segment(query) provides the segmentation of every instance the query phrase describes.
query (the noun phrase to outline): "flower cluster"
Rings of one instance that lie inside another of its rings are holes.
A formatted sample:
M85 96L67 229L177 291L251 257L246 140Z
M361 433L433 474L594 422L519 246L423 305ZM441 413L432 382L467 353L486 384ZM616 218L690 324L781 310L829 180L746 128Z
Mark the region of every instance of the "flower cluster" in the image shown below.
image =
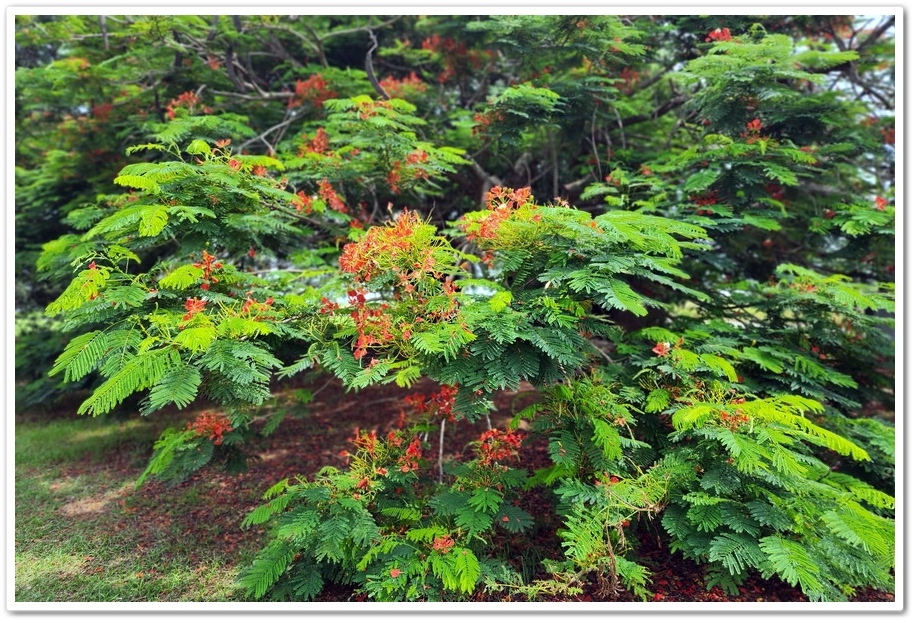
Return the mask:
M259 302L251 296L250 292L246 294L246 299L241 309L241 314L248 314L253 315L256 320L261 319L265 316L261 315L271 310L274 301L273 297L267 297L264 302Z
M719 415L722 422L728 428L733 431L743 424L747 423L749 420L748 416L743 413L740 409L736 409L733 415L725 411L720 411Z
M386 179L388 185L392 192L396 193L400 192L400 184L406 180L412 182L423 179L428 179L430 173L421 165L425 165L428 161L428 154L422 150L416 150L407 155L403 162L400 160L396 160L392 163L392 167Z
M428 395L420 394L413 394L408 396L403 400L418 414L433 419L445 419L454 420L453 411L457 389L455 386L447 385L442 385L439 391L433 394Z
M206 251L202 251L202 260L192 265L203 270L202 281L200 286L202 290L209 290L211 284L218 283L220 280L213 276L213 272L222 268L223 264L214 260L217 258Z
M714 41L732 41L732 36L728 28L716 28L708 33L706 40L707 42Z
M307 102L311 103L315 108L320 108L324 101L335 97L336 93L329 88L328 84L320 74L314 74L305 80L297 80L294 89L294 94L288 101L288 108L294 108L302 105Z
M317 199L322 201L324 206L334 211L344 214L350 213L345 203L327 179L322 179L318 184L318 190L316 194L307 194L302 190L298 191L291 202L294 208L299 212L311 213L316 207L314 203ZM321 207L316 208L321 211Z
M483 240L492 240L496 238L500 225L512 216L513 212L523 206L530 206L531 192L530 186L514 190L509 188L495 186L487 192L486 201L490 211L482 220L478 221L462 217L459 225L464 230L467 237L470 241ZM541 220L539 216L535 215L532 220L536 221Z
M352 310L350 314L356 324L357 336L354 346L354 357L360 359L366 355L370 346L390 343L394 338L392 317L387 313L388 305L384 303L372 308L366 304L366 290L351 290L347 293Z
M778 183L768 183L765 187L766 192L769 194L770 198L776 201L783 201L785 189Z
M327 179L324 179L319 182L318 195L324 200L327 207L334 211L342 213L348 213L348 210L344 202Z
M358 450L363 452L375 459L379 445L379 441L375 431L364 432L357 428L353 438L351 438L352 443L356 446Z
M428 85L420 79L414 71L411 71L408 77L399 80L390 76L386 77L379 81L380 85L390 97L402 99L409 99L426 91Z
M435 538L432 544L432 549L446 555L454 546L455 542L454 540L450 535L446 535Z
M740 135L745 138L747 143L752 144L764 139L765 137L760 134L763 128L763 124L759 118L755 118L746 124L746 131Z
M691 196L691 200L694 201L695 205L699 207L696 212L699 215L712 215L713 211L702 206L714 205L719 202L717 191L713 190L697 196Z
M170 101L166 108L166 115L168 119L175 119L179 110L186 109L189 115L193 115L196 107L201 101L195 92L191 91L186 91ZM212 113L212 109L206 106L201 108L201 112L208 114Z
M619 81L623 83L625 93L632 93L640 77L639 71L631 68L625 68L620 72Z
M510 431L502 431L498 429L490 429L481 434L477 442L477 451L481 464L490 465L509 458L517 456L523 438L521 433Z
M206 301L198 298L187 298L185 305L186 313L181 319L186 322L192 319L196 314L202 312L206 305Z
M492 123L503 121L505 118L504 114L498 110L494 109L481 113L475 113L473 119L476 125L472 129L472 134L482 134L486 132Z
M231 423L227 416L223 414L208 411L204 411L193 421L188 423L187 430L192 430L199 436L208 438L216 445L220 445L223 440L223 435L233 430Z
M301 145L297 153L298 157L302 157L307 154L311 153L316 154L325 154L329 150L330 144L329 136L324 128L320 126L317 130L314 137L307 142Z
M398 460L398 464L400 467L400 471L405 473L417 470L419 467L419 461L422 457L421 442L419 437L415 437L408 446L404 453Z
M436 265L432 248L419 249L421 255L416 257L418 249L414 238L423 224L418 213L411 211L405 211L398 214L394 221L382 226L371 228L359 242L347 244L342 251L339 262L342 270L354 274L358 281L366 282L377 276L382 271L399 267L404 264L403 268L411 267L416 271L429 271Z
M360 101L358 105L360 119L367 120L378 115L383 110L392 110L392 105L389 101L383 100L377 101Z
M468 50L465 43L457 41L451 37L442 37L437 33L423 40L421 45L422 49L438 54L443 65L444 69L437 77L438 82L445 83L452 79L469 74L479 69L494 57L494 53L488 50Z

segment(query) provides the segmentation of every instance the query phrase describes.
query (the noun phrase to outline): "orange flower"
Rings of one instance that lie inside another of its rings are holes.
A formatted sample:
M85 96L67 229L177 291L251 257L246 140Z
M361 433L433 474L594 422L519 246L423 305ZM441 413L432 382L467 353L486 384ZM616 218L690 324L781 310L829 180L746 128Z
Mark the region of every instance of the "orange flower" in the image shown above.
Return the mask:
M716 28L708 33L706 40L707 42L712 41L730 41L732 38L729 28Z

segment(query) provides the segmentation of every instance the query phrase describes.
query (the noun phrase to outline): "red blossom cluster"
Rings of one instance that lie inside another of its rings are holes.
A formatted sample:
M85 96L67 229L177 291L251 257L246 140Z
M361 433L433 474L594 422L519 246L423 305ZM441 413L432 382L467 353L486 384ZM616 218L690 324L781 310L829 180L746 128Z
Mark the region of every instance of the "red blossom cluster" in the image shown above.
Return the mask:
M881 130L882 137L885 144L891 145L895 145L895 128L892 126L885 128Z
M743 413L740 409L736 409L733 415L725 411L720 411L719 415L722 422L728 428L733 431L743 424L747 423L749 420L748 416Z
M776 183L768 183L765 187L766 191L773 200L779 201L783 200L784 196L784 188L780 184Z
M408 446L403 455L398 460L398 465L400 465L400 471L405 473L419 469L419 460L422 456L421 442L419 438L415 437Z
M322 106L323 102L336 96L336 93L329 88L328 84L320 74L314 74L305 80L297 80L294 89L295 95L288 100L288 108L292 108L300 106L308 102L317 108Z
M197 105L200 104L200 99L194 91L186 91L170 101L166 108L166 115L168 119L175 119L178 109L186 108L189 114L193 114ZM211 108L206 106L200 109L202 113L209 114L212 112Z
M392 191L396 193L400 192L400 185L405 179L409 181L414 181L429 178L429 172L420 166L428 163L428 153L422 150L416 150L407 155L404 161L396 160L392 163L392 168L387 176L386 181Z
M369 347L391 342L394 338L392 320L391 316L387 313L388 305L384 303L376 307L366 306L365 290L349 290L348 295L352 310L350 314L356 324L357 336L354 346L354 357L360 359L366 355Z
M188 298L185 304L185 308L187 312L181 319L186 322L192 319L195 314L202 312L206 305L206 301L198 298Z
M375 457L378 447L378 439L375 431L364 432L357 428L355 431L354 436L350 441L360 450L366 453L371 457Z
M462 218L460 225L469 240L474 241L479 239L490 240L495 239L500 225L511 216L514 210L523 205L528 204L531 198L531 187L526 187L514 190L509 188L495 186L488 191L485 199L490 211L486 217L479 223L469 221ZM471 227L472 223L476 227Z
M187 430L192 430L199 436L208 438L216 445L220 445L223 440L223 435L233 430L231 423L227 416L223 414L208 411L204 411L193 421L188 423Z
M317 195L310 195L302 190L298 191L291 202L294 208L299 212L311 213L314 208L314 200L321 197L327 208L340 213L345 214L349 213L349 210L342 198L341 198L327 179L322 179L318 184L318 190Z
M292 204L297 212L304 212L309 215L313 210L313 202L314 200L312 196L307 194L303 190L299 190L292 200Z
M454 539L448 535L446 535L435 538L432 544L432 550L446 554L454 547L455 543Z
M475 113L473 119L476 125L472 129L472 134L481 134L486 132L491 124L495 122L503 121L505 117L503 113L497 110L490 110L483 113Z
M93 118L102 123L106 123L113 108L111 103L106 102L92 107L91 111Z
M393 222L389 222L386 226L372 227L360 241L345 245L339 260L340 266L343 271L354 274L359 281L368 282L376 273L379 268L378 259L383 258L389 259L409 256L414 247L413 238L421 222L419 214L412 211L405 211L398 214ZM422 262L415 262L415 268L422 271L432 269L434 262L432 249L426 248L428 252Z
M478 440L477 450L482 465L490 465L517 455L523 438L521 433L512 431L502 431L498 429L490 429L481 434Z
M746 131L740 135L745 138L747 143L752 144L764 139L765 137L761 135L761 130L763 129L763 125L759 118L755 118L746 124Z
M670 343L666 342L658 342L652 350L657 356L663 357L670 353Z
M317 130L314 138L300 146L297 154L300 158L309 153L324 154L328 151L330 143L329 136L324 128L320 126Z
M732 41L732 36L728 28L716 28L708 33L706 40L707 42L712 41Z
M328 208L334 211L342 213L348 213L348 210L345 204L341 198L336 192L330 183L327 179L322 179L318 185L319 187L318 192L320 196L325 202Z
M793 289L801 292L805 292L809 293L817 291L817 287L812 283L803 280L794 282L789 286Z
M395 219L384 226L370 228L359 241L345 245L339 259L339 265L344 272L351 273L358 284L366 284L379 277L394 280L393 299L397 301L409 299L418 306L426 305L430 294L444 295L447 304L439 305L424 316L419 314L413 319L403 318L395 324L387 303L367 305L365 290L359 285L348 293L353 318L358 328L354 355L358 358L365 355L370 346L390 343L396 336L405 341L411 338L414 326L419 323L448 321L454 318L458 310L457 289L451 281L443 278L442 269L437 263L436 247L430 244L421 218L416 212L406 211L398 214ZM323 304L331 311L331 305Z
M192 266L203 269L201 289L206 291L210 289L210 285L214 283L218 283L220 280L212 276L213 271L221 269L223 264L214 260L217 258L204 250L202 253L202 258L201 262L197 262Z
M412 95L425 92L428 85L420 79L413 70L406 78L398 79L388 76L379 81L380 85L390 97L402 99L407 99Z
M437 77L437 82L444 83L454 78L469 74L481 68L495 56L493 52L488 50L476 50L468 51L466 43L457 41L451 37L441 37L438 33L424 39L421 45L422 49L441 55L441 59L444 69Z
M452 421L454 420L453 411L457 391L457 387L448 385L442 385L439 391L429 395L419 394L414 394L407 396L404 400L417 414L426 416L432 419L442 419L446 418Z
M272 307L274 301L273 297L267 297L264 302L259 302L251 296L250 292L246 294L246 299L241 309L241 314L250 314L254 316L256 320L264 317L259 314L269 311Z
M691 196L691 200L700 208L695 212L699 215L712 215L713 211L702 206L718 204L719 200L716 190L712 190L701 195Z
M392 110L392 105L389 101L383 100L377 101L362 101L358 104L360 119L366 120L379 114L380 110Z
M888 201L881 197L876 197L875 202L875 206L877 210L881 211L885 211Z
M619 79L624 85L624 91L627 93L632 93L640 77L639 71L631 68L625 68L620 72Z

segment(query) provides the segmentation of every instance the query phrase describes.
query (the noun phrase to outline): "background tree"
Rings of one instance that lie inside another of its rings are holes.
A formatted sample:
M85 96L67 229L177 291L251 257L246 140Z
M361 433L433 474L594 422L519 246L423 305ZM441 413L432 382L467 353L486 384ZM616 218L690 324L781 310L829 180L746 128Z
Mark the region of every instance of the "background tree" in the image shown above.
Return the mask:
M351 389L388 381L408 386L423 375L445 384L457 418L486 418L493 393L531 380L545 400L521 415L549 445L550 468L493 472L493 448L516 444L512 430L481 439L476 457L445 480L423 481L418 458L423 451L406 432L381 446L363 439L353 469L315 484L281 485L251 523L282 515L277 536L244 580L258 597L276 583L281 594L310 597L325 578L341 575L382 599L429 598L472 590L569 591L596 569L642 592L647 571L626 557L625 521L660 516L674 548L708 565L710 582L733 588L752 570L800 585L812 599L842 599L859 586L892 586L894 458L893 428L873 414L893 409L894 139L894 16L560 16L17 16L16 128L17 304L23 316L17 344L25 398L46 399L60 389L37 377L45 371L93 389L77 411L103 415L140 393L142 414L206 397L225 408L227 419L165 435L147 473L177 477L214 456L237 460L274 379L317 369L340 376ZM565 526L566 560L545 562L551 580L533 584L491 556L485 544L504 516L521 531L531 522L511 501L522 486L550 488ZM506 493L485 500L462 492L497 480ZM325 499L371 492L360 505L336 506ZM407 467L402 480L365 481ZM441 584L422 588L416 583L431 572Z

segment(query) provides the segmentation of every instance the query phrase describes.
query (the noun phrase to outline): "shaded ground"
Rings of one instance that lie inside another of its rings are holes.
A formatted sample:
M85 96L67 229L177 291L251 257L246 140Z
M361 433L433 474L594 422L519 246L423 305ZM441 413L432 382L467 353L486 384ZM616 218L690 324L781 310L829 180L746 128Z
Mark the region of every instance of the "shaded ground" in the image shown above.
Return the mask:
M384 432L396 426L403 404L402 398L409 393L433 393L439 386L424 383L406 391L394 386L372 387L357 394L344 392L336 380L321 380L305 387L287 387L279 391L277 407L288 412L275 434L258 439L251 450L256 458L244 474L228 474L214 468L206 468L178 486L172 486L150 479L140 490L122 489L101 499L73 501L61 507L59 513L83 516L104 513L114 519L103 523L114 533L130 531L138 552L162 547L162 541L181 533L199 546L185 551L192 565L205 563L217 551L244 564L264 542L262 529L240 530L242 519L260 503L263 492L282 478L312 474L325 465L344 467L350 438L357 427ZM749 578L737 596L726 595L721 589L706 590L702 567L668 552L665 533L657 533L657 524L641 527L636 556L654 575L649 587L658 602L807 602L801 591L775 579ZM555 526L544 524L533 533L507 539L518 539L518 543L506 542L507 551L536 552L538 557L561 558ZM145 465L134 449L126 448L106 456L105 467L114 477L137 476ZM458 453L487 427L483 421L474 424L462 423L449 424L446 434L446 456ZM493 426L500 426L519 409L535 399L531 391L497 396L498 412L493 415ZM535 518L551 518L550 502L543 493L534 492L522 503ZM546 459L546 444L523 446L522 461L529 466L543 464ZM319 601L363 600L347 587L327 587ZM873 602L894 601L894 594L875 591L862 591L854 601ZM314 400L304 407L297 393L305 389L314 393ZM591 601L597 590L586 590L582 596L557 601ZM639 601L634 595L620 590L614 601ZM78 463L72 469L98 470L98 465ZM187 421L197 414L187 413Z

